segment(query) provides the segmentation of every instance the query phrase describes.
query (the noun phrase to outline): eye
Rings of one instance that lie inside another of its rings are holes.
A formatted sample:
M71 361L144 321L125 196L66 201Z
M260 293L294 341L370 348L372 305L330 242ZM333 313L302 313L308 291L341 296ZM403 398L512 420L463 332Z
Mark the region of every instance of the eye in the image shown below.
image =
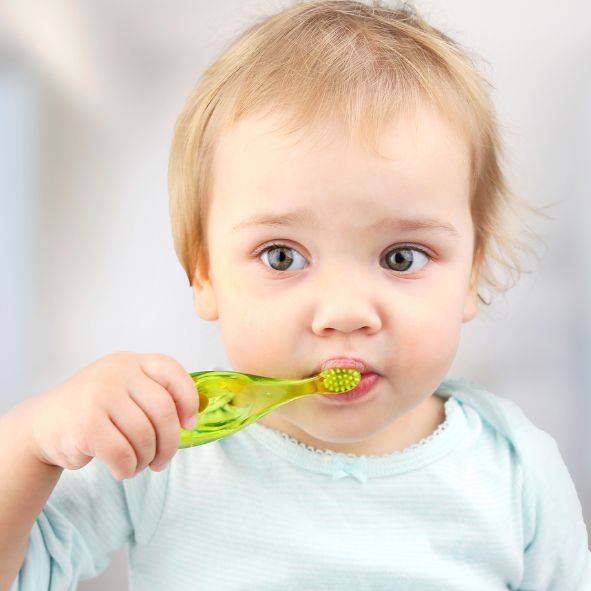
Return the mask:
M285 245L277 244L273 244L261 250L259 258L268 266L274 270L279 271L283 271L300 269L305 266L305 260L303 256L294 249ZM303 264L298 267L289 267L298 257Z
M421 250L416 248L406 247L400 247L389 251L384 258L388 267L392 270L399 272L417 272L425 266L429 261L431 257Z

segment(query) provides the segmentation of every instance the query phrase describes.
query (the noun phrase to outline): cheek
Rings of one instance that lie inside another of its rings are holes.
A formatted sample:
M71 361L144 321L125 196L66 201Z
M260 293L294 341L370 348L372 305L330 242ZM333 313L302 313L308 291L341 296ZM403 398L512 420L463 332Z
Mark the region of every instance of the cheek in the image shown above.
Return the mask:
M438 290L437 296L414 307L412 314L408 316L404 322L398 319L398 330L394 329L395 340L398 344L393 349L393 360L396 364L407 368L411 374L416 372L419 377L421 372L432 370L437 372L444 368L444 372L452 362L458 348L462 325L463 300L456 294L445 294Z
M233 368L237 371L262 375L272 375L273 371L285 365L285 360L289 353L287 349L289 340L284 329L285 323L275 318L273 314L266 313L265 309L243 298L232 298L220 307L219 325L226 354Z
M458 348L461 328L461 324L457 322L446 322L442 320L437 324L432 326L426 336L423 340L420 350L416 353L423 367L430 368L435 372L446 371L452 363Z

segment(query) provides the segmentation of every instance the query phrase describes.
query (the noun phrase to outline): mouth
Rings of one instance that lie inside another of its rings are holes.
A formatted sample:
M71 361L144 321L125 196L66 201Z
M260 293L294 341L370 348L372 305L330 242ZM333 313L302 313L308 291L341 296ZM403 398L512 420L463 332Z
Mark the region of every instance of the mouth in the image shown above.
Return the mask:
M331 368L349 368L358 370L361 374L361 379L358 385L353 389L349 391L337 394L321 394L327 403L340 405L347 404L360 400L365 400L374 389L381 377L370 364L359 358L345 357L332 358L323 362L317 369L317 374Z
M350 357L335 357L325 361L316 369L316 374L331 368L349 368L358 370L362 374L375 374L379 375L377 371L368 363L362 359Z

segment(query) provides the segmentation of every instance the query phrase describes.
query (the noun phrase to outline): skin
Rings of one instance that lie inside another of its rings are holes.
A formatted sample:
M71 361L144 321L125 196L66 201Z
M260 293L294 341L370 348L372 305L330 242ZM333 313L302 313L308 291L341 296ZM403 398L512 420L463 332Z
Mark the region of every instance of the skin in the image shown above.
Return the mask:
M369 395L352 403L337 403L318 394L302 398L269 414L260 422L315 447L362 454L382 454L402 449L430 434L445 419L442 399L433 394L447 373L458 347L462 324L474 318L477 306L477 265L473 259L474 228L470 212L470 146L459 131L433 110L423 107L400 118L383 130L378 154L348 140L339 125L324 123L289 134L277 130L281 115L250 116L224 132L216 147L211 203L207 225L209 269L197 272L193 284L195 308L202 319L218 320L227 355L234 370L275 377L301 378L317 373L323 360L350 355L365 360L381 377ZM243 224L253 216L265 213L282 214L297 209L310 210L306 219L271 225ZM431 218L454 229L402 227L401 220ZM395 254L415 257L408 269L394 261ZM256 250L273 242L283 245L265 253ZM389 219L393 225L371 230L373 224ZM425 256L410 247L425 250Z
M402 449L430 434L444 419L443 401L433 394L452 362L459 342L462 323L471 320L476 313L478 264L473 263L474 231L469 208L470 149L466 140L435 113L424 108L385 127L378 155L350 142L337 125L324 124L289 135L277 132L278 115L245 119L222 135L217 146L211 207L207 223L210 267L194 280L195 307L202 319L219 320L225 348L234 369L263 376L302 378L318 372L324 360L346 356L360 357L381 376L370 394L350 404L316 394L294 401L262 419L263 423L316 447L363 454L382 454ZM22 563L31 527L64 470L80 468L96 457L108 465L116 479L130 478L147 466L161 471L177 451L179 426L192 427L197 407L194 384L179 362L160 354L115 353L96 361L50 391L26 400L0 418L0 440L11 443L0 448L0 473L11 475L0 484L0 589L8 589ZM310 210L306 219L282 225L243 225L252 216L267 212L282 215L299 207ZM449 229L401 226L401 219L436 219ZM395 254L414 257L408 269L395 260ZM266 253L258 252L273 240L284 246ZM372 224L388 220L391 226L370 229Z
M8 590L22 564L27 550L29 531L57 483L64 468L74 470L82 467L97 457L111 469L114 478L121 480L132 477L149 465L153 471L162 470L177 451L180 425L190 428L194 423L198 403L193 382L183 367L173 358L159 354L141 354L124 352L108 355L87 366L53 389L25 400L0 418L0 473L11 476L0 480L0 591Z

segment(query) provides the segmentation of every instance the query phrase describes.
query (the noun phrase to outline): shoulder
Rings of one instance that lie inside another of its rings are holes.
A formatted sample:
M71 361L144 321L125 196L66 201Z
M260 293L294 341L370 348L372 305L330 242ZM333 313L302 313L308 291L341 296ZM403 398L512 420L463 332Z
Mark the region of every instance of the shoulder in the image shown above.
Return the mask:
M454 398L467 414L478 417L482 431L499 446L509 450L514 470L518 475L519 488L515 491L518 509L521 513L526 572L525 580L532 584L531 588L582 589L587 587L573 581L591 582L591 566L586 528L584 522L581 504L571 477L554 439L547 433L533 424L513 401L495 395L464 379L444 381L441 389L443 394ZM570 585L561 586L566 580L572 581Z
M442 386L444 393L454 398L467 414L477 415L482 426L482 430L495 441L497 448L505 447L511 455L515 469L520 473L523 501L526 511L540 512L546 508L551 509L552 505L560 499L570 499L574 511L581 512L580 505L571 477L554 438L531 422L515 402L496 395L464 379L446 381Z
M546 472L550 460L563 464L556 441L546 432L535 425L523 412L515 402L492 393L474 383L462 378L446 380L439 390L446 396L453 397L467 414L476 415L485 431L492 433L499 440L511 448L517 459L531 469L543 466Z

